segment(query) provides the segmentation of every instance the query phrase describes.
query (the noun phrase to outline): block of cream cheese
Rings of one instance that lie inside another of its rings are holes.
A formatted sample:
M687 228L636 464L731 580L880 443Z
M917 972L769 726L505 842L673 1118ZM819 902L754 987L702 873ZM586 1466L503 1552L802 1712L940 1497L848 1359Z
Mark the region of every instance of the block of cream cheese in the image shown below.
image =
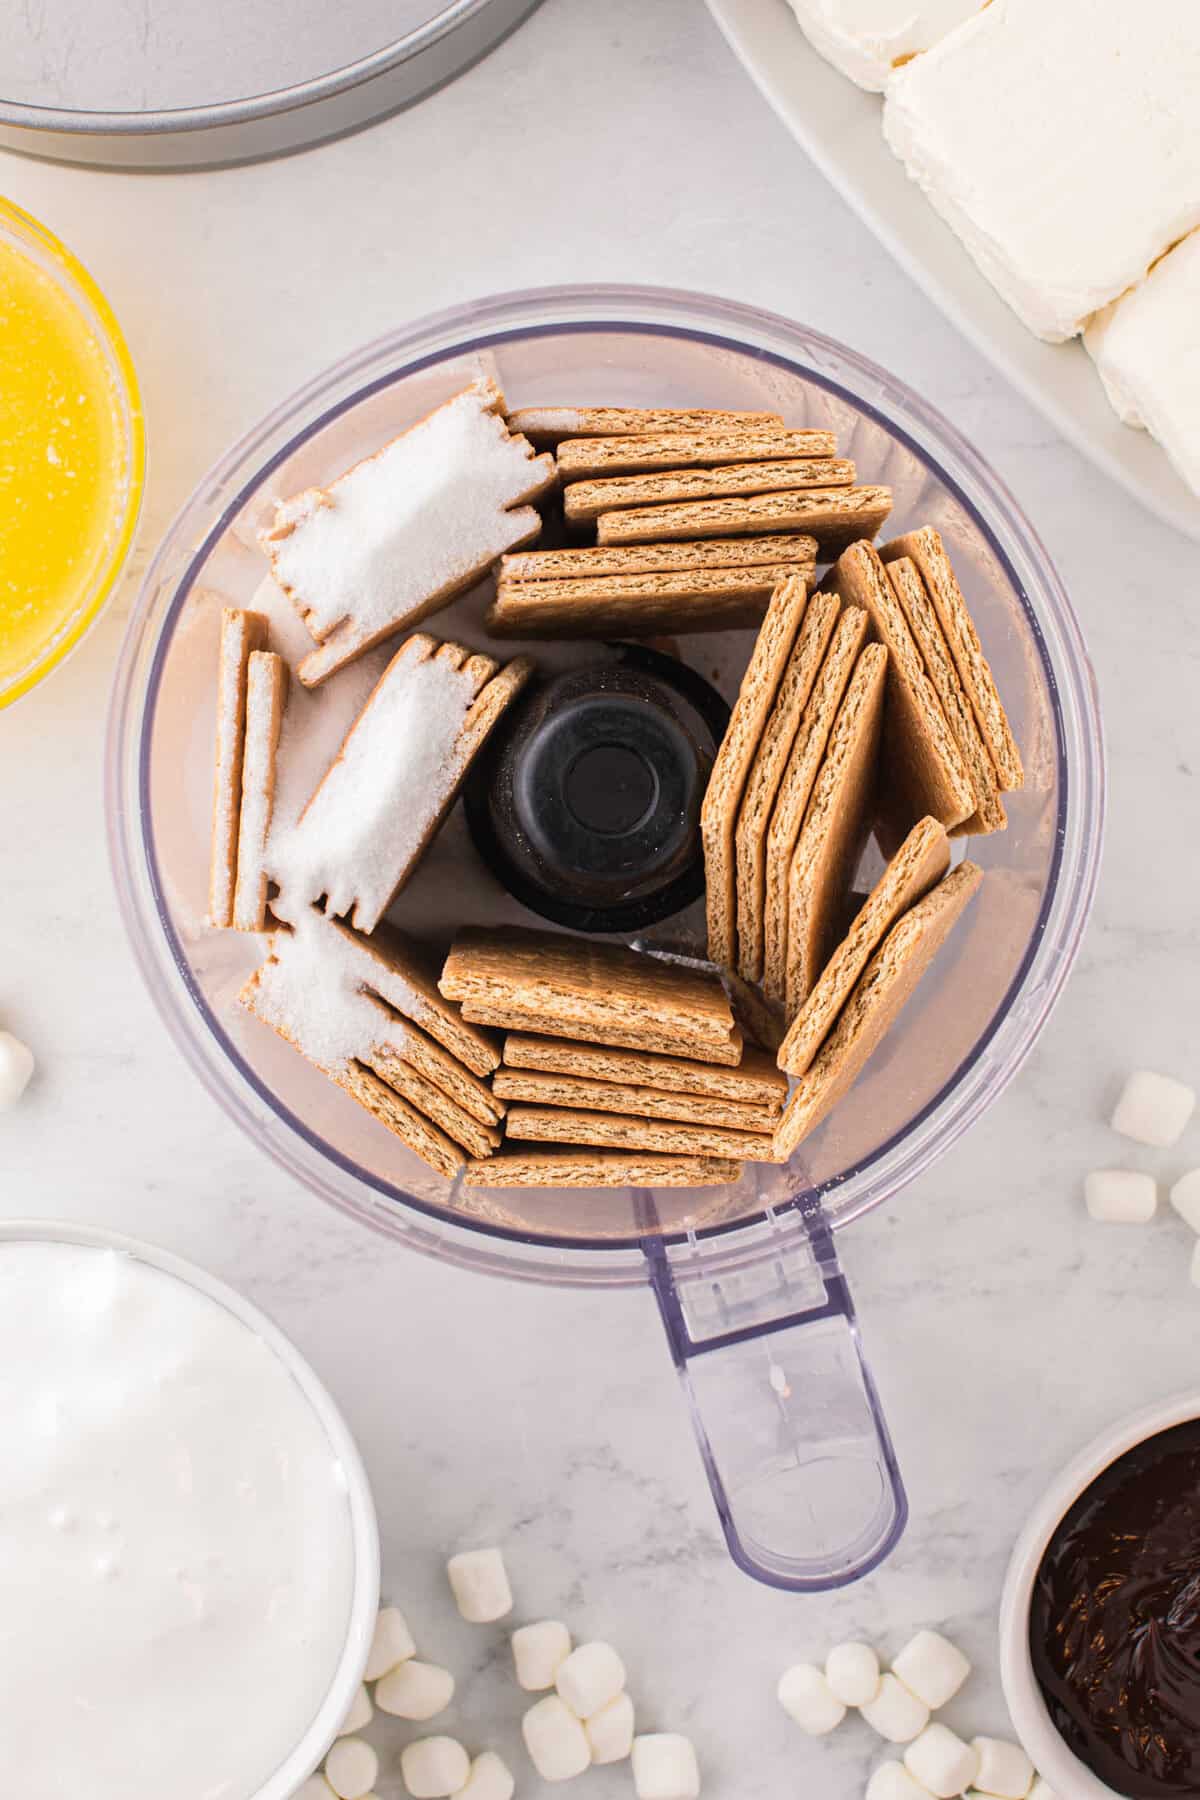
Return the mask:
M871 91L882 91L896 66L932 46L949 31L978 10L982 0L790 0L802 29L816 50L850 80Z
M1144 427L1157 438L1186 482L1200 495L1200 231L1195 231L1155 265L1144 281L1097 314L1084 335L1114 409L1128 425Z
M1091 315L1140 281L1156 259L1200 222L1200 131L1195 128L1196 95L1200 92L1200 37L1194 0L1157 0L1151 13L1120 0L996 0L894 74L887 90L883 124L889 145L959 236L979 267L1032 332L1051 342L1077 334Z

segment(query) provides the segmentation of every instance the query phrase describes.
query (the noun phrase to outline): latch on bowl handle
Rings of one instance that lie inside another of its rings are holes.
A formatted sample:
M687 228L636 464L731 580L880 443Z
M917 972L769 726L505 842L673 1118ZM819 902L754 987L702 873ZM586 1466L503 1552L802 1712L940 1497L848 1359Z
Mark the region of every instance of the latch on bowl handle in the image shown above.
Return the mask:
M796 1591L818 1591L847 1584L870 1572L896 1545L908 1517L906 1496L873 1381L863 1358L853 1303L838 1263L826 1217L817 1202L778 1213L769 1208L762 1222L708 1245L693 1236L677 1247L648 1239L643 1248L730 1553L742 1570L769 1585Z

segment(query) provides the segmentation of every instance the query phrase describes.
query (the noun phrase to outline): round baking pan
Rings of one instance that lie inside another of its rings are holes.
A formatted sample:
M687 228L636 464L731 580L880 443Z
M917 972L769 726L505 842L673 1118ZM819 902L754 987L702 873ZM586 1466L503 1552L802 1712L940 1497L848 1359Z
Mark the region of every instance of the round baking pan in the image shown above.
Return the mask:
M0 77L0 146L57 160L149 169L223 164L277 155L349 131L416 100L485 55L537 5L539 0L348 0L340 7L313 7L310 0L171 0L145 9L139 24L124 0L40 0L36 7L19 9L6 31L4 67Z

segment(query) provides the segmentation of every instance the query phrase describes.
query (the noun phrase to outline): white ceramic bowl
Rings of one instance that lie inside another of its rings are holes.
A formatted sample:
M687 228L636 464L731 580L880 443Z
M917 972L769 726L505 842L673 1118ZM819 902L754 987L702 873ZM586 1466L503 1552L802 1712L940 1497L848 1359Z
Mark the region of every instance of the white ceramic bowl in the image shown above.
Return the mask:
M1048 1542L1067 1511L1100 1474L1129 1450L1169 1429L1200 1417L1200 1393L1181 1394L1147 1406L1097 1438L1063 1470L1042 1498L1017 1541L1008 1570L1000 1610L1000 1666L1005 1697L1016 1734L1042 1776L1062 1800L1129 1800L1097 1777L1072 1753L1052 1722L1034 1673L1029 1645L1029 1617L1035 1579Z
M58 1243L114 1250L173 1277L223 1307L270 1347L294 1380L324 1430L347 1479L353 1543L353 1581L346 1642L333 1677L313 1721L254 1795L238 1796L236 1800L288 1800L326 1754L358 1690L369 1651L379 1602L380 1558L377 1518L366 1472L353 1437L329 1393L295 1347L271 1320L232 1288L200 1268L157 1247L104 1229L61 1221L19 1220L0 1222L0 1242Z

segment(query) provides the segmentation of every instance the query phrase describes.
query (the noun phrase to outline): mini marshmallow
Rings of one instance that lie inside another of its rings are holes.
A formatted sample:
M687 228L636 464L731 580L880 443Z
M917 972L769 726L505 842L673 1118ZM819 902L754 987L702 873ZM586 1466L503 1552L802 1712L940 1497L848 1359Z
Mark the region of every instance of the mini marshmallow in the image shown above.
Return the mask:
M1186 1173L1176 1181L1169 1192L1170 1204L1195 1233L1200 1234L1200 1169L1195 1169Z
M689 1739L679 1734L656 1734L635 1737L632 1748L632 1769L637 1800L697 1800L701 1790L700 1773L694 1747Z
M898 1679L932 1711L940 1709L959 1691L971 1671L971 1664L964 1654L944 1636L931 1630L920 1630L893 1660L892 1668Z
M339 1737L353 1734L361 1730L370 1723L373 1716L373 1707L366 1687L361 1685L338 1732Z
M559 1621L545 1620L522 1627L512 1633L511 1641L517 1682L525 1691L534 1692L552 1689L558 1669L571 1653L572 1641L567 1627Z
M466 1751L458 1741L446 1736L433 1736L417 1740L407 1746L401 1753L401 1772L404 1783L413 1800L444 1800L460 1791L470 1779L471 1763Z
M487 1548L482 1550L463 1552L453 1556L447 1561L447 1572L458 1610L464 1619L472 1623L491 1623L508 1615L513 1609L513 1597L502 1554L498 1548Z
M824 1671L828 1685L837 1700L847 1707L859 1707L872 1701L878 1695L881 1673L877 1655L871 1647L862 1643L848 1642L834 1647L827 1656Z
M577 1718L582 1720L590 1718L623 1691L626 1679L626 1672L621 1658L611 1646L598 1640L579 1645L560 1665L555 1676L555 1686L559 1696Z
M1058 1795L1043 1778L1037 1777L1029 1794L1028 1800L1058 1800Z
M1118 1132L1138 1142L1157 1148L1169 1148L1177 1142L1190 1119L1195 1106L1196 1096L1192 1088L1173 1078L1144 1070L1134 1072L1128 1077L1112 1117L1112 1126Z
M401 1663L416 1655L416 1646L403 1615L398 1608L389 1605L379 1612L364 1674L365 1681L374 1681L389 1672Z
M376 1683L375 1701L380 1710L392 1716L419 1722L433 1718L448 1706L455 1690L455 1679L447 1669L410 1658Z
M522 1733L528 1752L538 1774L546 1782L555 1782L570 1779L582 1773L590 1766L591 1754L583 1724L555 1693L538 1702L525 1713L522 1722Z
M905 1744L918 1737L929 1723L929 1706L893 1673L884 1673L875 1699L861 1708L862 1717L881 1736L892 1743Z
M34 1072L35 1060L32 1051L22 1042L7 1031L0 1031L0 1112L12 1106L18 1101L24 1092Z
M777 1694L780 1705L807 1735L815 1737L826 1735L837 1727L845 1717L846 1707L833 1693L824 1673L813 1664L799 1663L786 1670L779 1680Z
M1085 1199L1089 1216L1096 1222L1123 1224L1145 1224L1153 1218L1157 1204L1157 1187L1152 1175L1136 1171L1111 1169L1090 1172L1085 1179Z
M309 1777L295 1793L292 1800L333 1800L333 1792L323 1775L318 1773Z
M984 1795L997 1797L1001 1800L1026 1800L1035 1777L1032 1761L1021 1747L1011 1742L980 1736L972 1740L972 1748L978 1753L979 1765L974 1780L975 1789Z
M902 1762L893 1761L882 1764L874 1771L865 1790L865 1800L929 1800L928 1793L910 1774Z
M635 1722L633 1702L627 1693L622 1692L583 1723L593 1765L602 1765L622 1761L630 1755L634 1736Z
M339 1739L329 1752L324 1765L324 1775L330 1787L340 1800L364 1800L373 1787L379 1772L379 1759L374 1749L361 1738L348 1737Z
M471 1763L469 1778L465 1786L454 1795L454 1800L511 1800L515 1790L515 1781L511 1772L501 1758L494 1752L485 1751Z
M971 1786L979 1767L980 1759L978 1751L941 1723L933 1722L906 1748L903 1762L914 1780L937 1800L953 1800Z

